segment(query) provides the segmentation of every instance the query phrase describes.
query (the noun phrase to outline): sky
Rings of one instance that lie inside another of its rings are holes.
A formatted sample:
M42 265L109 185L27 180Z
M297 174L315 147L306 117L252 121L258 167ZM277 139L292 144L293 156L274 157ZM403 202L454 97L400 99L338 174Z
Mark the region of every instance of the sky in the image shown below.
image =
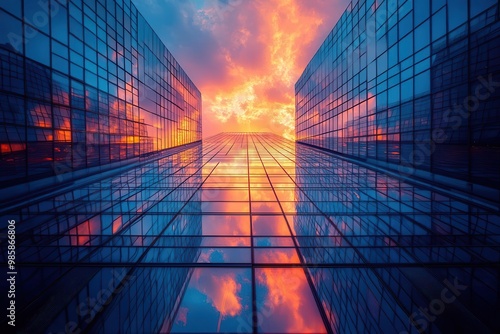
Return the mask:
M304 69L348 5L349 0L133 0L136 6L202 93L203 105L203 138L225 131L272 132L294 140L295 106L294 85Z

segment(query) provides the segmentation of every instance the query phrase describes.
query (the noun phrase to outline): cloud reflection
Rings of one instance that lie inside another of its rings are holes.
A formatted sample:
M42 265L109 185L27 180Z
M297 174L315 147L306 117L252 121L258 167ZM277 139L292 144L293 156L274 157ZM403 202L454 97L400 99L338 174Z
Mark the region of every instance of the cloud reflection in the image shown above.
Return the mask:
M279 268L264 268L256 270L256 277L258 285L257 290L257 297L259 306L259 327L262 332L271 333L326 333L326 331L304 273L303 269Z
M236 281L236 277L234 273L228 273L221 275L199 275L201 272L197 271L198 274L195 278L198 289L208 297L213 307L223 316L234 316L241 313L242 308L240 295L238 295L241 290L241 284Z

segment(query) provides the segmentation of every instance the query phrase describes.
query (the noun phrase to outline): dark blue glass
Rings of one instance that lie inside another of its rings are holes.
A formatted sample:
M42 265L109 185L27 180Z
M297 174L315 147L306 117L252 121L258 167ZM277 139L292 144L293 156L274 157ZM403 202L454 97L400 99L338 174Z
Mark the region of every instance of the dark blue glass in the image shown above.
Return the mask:
M497 5L498 7L498 1L496 0L484 0L480 1L469 1L470 11L470 18L474 17L485 10L492 7L492 6Z
M10 15L6 12L0 10L0 47L12 50L18 52L23 53L23 37L22 25L21 21Z

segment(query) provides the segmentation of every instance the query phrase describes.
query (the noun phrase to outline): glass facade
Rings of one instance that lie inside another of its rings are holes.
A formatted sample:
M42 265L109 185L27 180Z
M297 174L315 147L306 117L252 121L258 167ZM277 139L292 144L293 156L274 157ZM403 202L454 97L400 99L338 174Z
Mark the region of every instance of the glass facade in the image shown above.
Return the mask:
M3 172L0 179L3 185L18 183L125 160L176 146L201 140L201 94L130 0L46 0L24 0L20 1L0 1L0 104L1 112L0 127L0 168Z
M500 108L500 29L498 0L396 0L354 0L349 6L308 65L296 84L296 137L299 142L320 147L408 175L430 179L434 182L442 182L496 201L500 201Z
M0 261L8 273L11 226L15 220L15 274L15 294L16 332L29 333L397 333L500 333L500 111L500 28L498 0L353 1L296 84L297 143L269 133L224 133L201 140L201 94L130 0L0 0L0 246ZM4 279L0 281L1 293L9 292L13 284ZM13 297L2 298L0 308L6 310ZM5 316L0 325L12 330Z
M18 268L16 306L19 332L68 333L86 332L94 333L407 333L499 332L500 328L499 269L500 210L476 200L421 186L348 161L332 153L292 142L275 135L226 133L187 146L167 150L141 161L132 162L109 175L101 174L66 184L56 190L48 189L25 202L16 201L0 208L0 219L16 219Z
M500 219L498 207L485 209L481 200L470 202L460 200L452 195L431 190L342 159L336 159L317 151L297 147L296 185L302 191L296 191L297 211L310 214L296 215L294 223L299 248L311 273L314 287L317 291L334 333L441 333L476 332L493 333L500 329L496 315L500 310L500 300L496 298L489 299L500 276L498 268L494 263L500 254L496 246L496 255L486 255L488 246L482 242L490 238L496 239L499 235ZM462 286L460 292L456 291L457 305L452 295L448 295L453 284Z

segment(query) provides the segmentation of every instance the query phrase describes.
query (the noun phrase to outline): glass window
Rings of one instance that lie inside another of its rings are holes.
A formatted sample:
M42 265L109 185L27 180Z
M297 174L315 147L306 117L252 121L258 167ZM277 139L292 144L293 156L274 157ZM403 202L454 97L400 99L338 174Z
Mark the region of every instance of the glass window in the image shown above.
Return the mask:
M398 45L395 45L389 49L388 57L389 65L390 68L399 62L398 53Z
M91 61L87 60L85 60L85 68L86 70L91 72L95 74L97 73L97 65Z
M401 101L403 102L409 100L413 98L413 79L409 79L401 84Z
M71 62L77 65L82 66L84 65L84 57L79 54L73 51L73 49L71 49L70 54L70 58Z
M69 12L71 16L71 17L76 19L80 22L82 22L82 10L77 7L81 7L81 2L73 2L69 3Z
M25 25L26 29L33 32L29 34L25 34L26 57L30 58L47 66L50 66L50 41L49 37L42 33Z
M103 78L99 77L98 86L100 90L107 92L108 90L108 80L107 80Z
M83 80L83 69L82 67L75 64L71 63L71 76L76 78L77 79Z
M399 93L400 89L399 85L397 85L389 89L388 94L388 102L389 106L391 106L399 103L400 99Z
M471 18L472 18L478 14L496 4L498 4L498 0L479 0L481 1L475 0L471 0L469 1L470 5L470 12Z
M377 94L377 96L376 105L377 109L381 108L382 109L387 107L387 91L384 91Z
M415 29L415 38L414 42L415 46L415 50L417 51L426 46L430 44L430 24L429 20L426 20L425 22Z
M368 65L367 76L367 80L370 81L373 79L375 79L377 74L376 69L376 62L373 62Z
M446 4L446 0L431 0L432 8L433 13L434 13ZM454 0L448 0L451 1L456 1ZM472 0L470 1L474 1L476 0Z
M417 96L423 94L429 93L430 91L430 71L428 70L420 74L415 77L415 95Z
M68 48L64 45L56 41L53 41L52 44L52 50L53 54L56 54L67 59L68 57Z
M15 50L19 52L23 52L22 33L22 25L21 21L6 13L0 10L0 46Z
M410 34L400 41L399 46L400 60L401 60L405 59L413 54L413 35L411 32Z
M83 42L77 38L71 35L70 38L70 48L71 50L80 54L83 55Z
M387 35L384 35L382 38L378 39L377 43L376 44L377 55L379 56L384 52L387 50L387 43L388 43L387 39Z
M48 1L30 0L24 0L24 18L25 22L38 29L45 33L49 34L49 25L50 21L49 14Z
M459 26L467 21L467 0L456 0L448 2L448 14L449 30L453 30L455 28Z
M107 46L105 42L103 40L99 39L97 41L98 45L97 48L100 54L102 55L106 55L107 51Z
M405 80L413 77L413 66L411 66L407 69L402 71L401 74L401 80L403 81Z
M54 69L61 72L65 74L68 74L68 71L69 63L67 59L60 56L54 54L53 56L52 54L52 65Z
M32 126L44 128L52 128L52 111L50 105L41 104L37 102L29 102L27 107L28 111L27 118L27 125Z
M85 71L85 79L86 83L94 87L97 87L97 76L96 74L89 71Z
M409 14L400 21L399 26L399 37L400 39L404 36L408 34L413 28L413 18L411 14Z
M73 35L78 37L83 38L83 28L82 24L73 18L71 16L70 21L70 31Z
M0 31L2 32L0 35L0 47L6 47L6 45L8 49L14 50L18 52L23 52L22 25L21 21L2 11L0 11Z
M427 58L420 62L415 65L415 73L417 74L426 70L430 68L430 58Z
M2 122L23 125L24 127L25 121L25 112L24 100L11 95L4 94L0 94L0 107L2 111L0 115L0 119ZM1 140L7 140L1 137L7 133L3 132L0 136Z
M398 31L397 26L396 26L389 30L388 35L388 42L390 46L394 44L398 41Z
M97 40L96 35L89 30L90 29L85 29L85 41L86 45L90 46L91 48L95 49L97 45Z
M3 90L16 93L23 94L24 92L24 69L22 57L6 51L0 49L0 73L2 73L0 81L0 90ZM2 107L0 110L4 111Z
M377 73L380 74L386 71L387 69L387 52L384 52L377 60Z
M69 97L70 93L69 86L69 80L67 76L63 75L53 72L52 75L52 82L53 102L66 105L69 105Z
M93 33L97 31L97 26L94 20L89 17L90 16L84 15L84 23L85 27L91 31Z
M65 44L69 43L68 42L68 25L67 16L68 16L66 8L59 6L58 10L52 17L51 27L52 33L52 37L60 41Z
M85 55L86 59L92 61L92 62L96 62L97 60L97 52L93 49L86 45L85 48Z
M21 8L22 2L20 1L2 1L1 6L1 8L11 13L19 18L21 18Z
M437 13L433 15L432 20L432 37L433 41L435 41L446 34L446 15L445 8L443 8Z
M430 17L430 15L429 0L417 0L419 1L414 1L414 7L415 25L419 24Z
M423 60L429 57L430 57L430 46L428 46L423 49L415 53L415 63Z
M71 124L70 109L68 108L54 107L53 111L54 123L54 128L66 130L71 130Z

